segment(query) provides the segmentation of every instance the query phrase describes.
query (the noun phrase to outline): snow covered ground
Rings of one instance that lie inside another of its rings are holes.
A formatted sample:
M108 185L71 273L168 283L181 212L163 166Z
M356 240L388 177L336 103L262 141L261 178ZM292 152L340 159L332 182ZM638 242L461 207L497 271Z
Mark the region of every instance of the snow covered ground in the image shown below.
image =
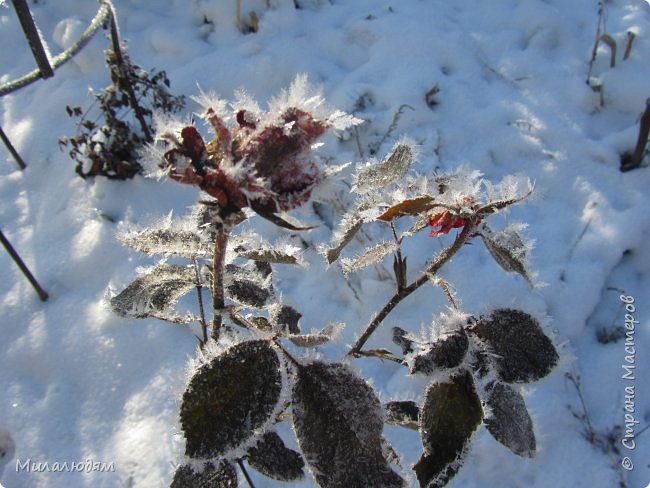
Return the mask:
M601 43L591 76L603 86L602 97L585 84L598 23L598 0L395 1L357 0L303 0L301 10L288 0L242 0L242 12L256 11L260 31L245 35L236 28L235 0L115 0L122 34L134 62L167 71L174 94L196 95L200 88L230 98L239 87L264 102L302 73L321 86L328 102L365 120L357 136L342 141L330 136L319 153L338 162L367 160L373 149L383 156L403 134L420 144L419 173L469 167L496 181L509 174L523 174L535 181L536 199L491 220L496 229L513 222L527 222L526 235L536 241L532 262L545 286L532 291L521 277L503 273L480 245L466 246L442 272L455 286L465 311L476 314L495 306L514 306L547 314L552 320L547 331L560 346L562 364L548 377L523 389L534 420L540 450L534 459L518 458L482 430L475 438L462 468L450 487L615 487L623 480L632 488L647 486L650 481L650 434L641 431L650 421L650 168L619 172L619 154L635 147L640 117L650 93L650 4L640 0L606 1L604 29L619 45L616 67L610 67L609 49ZM89 87L99 89L109 84L102 53L108 43L100 34L80 55L50 78L0 99L0 124L29 166L20 172L4 147L0 148L0 226L51 296L42 304L5 251L0 254L0 446L16 445L0 462L1 483L7 487L161 487L169 484L183 447L177 418L186 362L197 346L191 330L152 320L130 321L115 317L103 304L108 288L121 289L135 277L135 267L150 265L153 260L122 247L114 237L120 225L145 223L162 214L182 215L198 197L195 188L137 177L132 181L82 180L74 174L74 162L58 148L58 138L75 134L74 121L65 114L65 105L90 105ZM348 285L336 265L328 269L314 249L307 251L308 271L278 268L278 285L285 299L300 309L307 329L340 320L348 325L336 342L321 349L324 358L339 359L375 313L393 293L393 283L379 266L352 276ZM35 0L29 4L52 54L60 52L82 31L98 9L95 2ZM394 348L389 331L395 325L417 332L447 306L438 289L424 287L400 305L373 337L370 346ZM35 67L12 6L0 4L0 84L18 77ZM371 381L382 399L419 399L425 383L420 379L407 379L395 363L356 359L352 363ZM114 472L29 472L15 468L29 460L36 463L90 462L113 463ZM634 348L623 341L598 341L598 330L624 325L626 310L620 295L634 297ZM422 449L416 432L387 426L386 433L408 466L416 461ZM303 237L288 233L255 218L251 223L270 240L283 236L316 244L331 239L330 221ZM439 240L421 232L409 245L409 265L414 271L443 247ZM594 431L615 433L599 447L585 439L580 396L564 373L580 376L581 391ZM629 433L640 434L633 450L624 446L626 396L635 421ZM320 222L311 206L295 213L304 222ZM629 58L622 60L628 31L637 34ZM436 104L428 107L424 95L437 84ZM400 106L403 110L394 131L382 141ZM277 485L253 472L256 487ZM625 364L635 366L633 379L623 377ZM625 456L634 464L631 470L621 469ZM385 238L378 228L365 238ZM314 486L311 478L299 486Z

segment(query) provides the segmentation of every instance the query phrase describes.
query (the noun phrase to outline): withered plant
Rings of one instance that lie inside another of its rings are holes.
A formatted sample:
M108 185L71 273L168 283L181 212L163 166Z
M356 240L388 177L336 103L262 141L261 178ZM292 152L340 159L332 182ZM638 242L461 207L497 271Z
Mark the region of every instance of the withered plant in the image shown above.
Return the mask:
M68 115L78 119L76 136L64 137L59 140L60 147L69 147L69 156L76 161L76 173L84 178L102 175L112 179L127 179L142 171L138 158L144 145L153 141L152 117L154 113L174 114L184 107L184 96L172 96L169 90L170 82L165 71L145 70L132 62L126 51L117 39L117 34L113 34L112 48L106 51L106 62L111 80L111 85L93 94L97 104L84 111L80 106L66 108Z

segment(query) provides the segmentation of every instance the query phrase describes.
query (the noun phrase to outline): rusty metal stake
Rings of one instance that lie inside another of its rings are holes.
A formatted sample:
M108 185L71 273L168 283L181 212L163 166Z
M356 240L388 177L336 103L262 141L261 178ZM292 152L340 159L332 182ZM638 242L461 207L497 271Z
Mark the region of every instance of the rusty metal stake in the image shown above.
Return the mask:
M47 292L42 288L8 240L6 238L0 228L0 240L7 251L33 287L41 300L45 302L48 298Z
M51 65L31 13L27 4L26 0L12 0L15 9L24 32L27 38L35 60L41 73L41 77L45 79L54 76L54 71Z
M0 138L17 163L20 169L23 170L26 168L26 164L22 158L16 150L7 136L0 125Z

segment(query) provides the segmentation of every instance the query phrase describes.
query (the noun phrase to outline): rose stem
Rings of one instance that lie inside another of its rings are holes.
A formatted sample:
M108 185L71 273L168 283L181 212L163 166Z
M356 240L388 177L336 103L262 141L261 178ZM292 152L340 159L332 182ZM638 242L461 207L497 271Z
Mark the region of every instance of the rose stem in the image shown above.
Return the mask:
M409 285L395 293L393 296L369 324L366 329L346 355L353 356L359 355L363 346L370 337L392 310L403 300L429 280L431 276L436 274L441 267L455 255L455 254L472 235L475 227L474 223L468 222L460 233L451 245L440 253L435 260L421 276Z

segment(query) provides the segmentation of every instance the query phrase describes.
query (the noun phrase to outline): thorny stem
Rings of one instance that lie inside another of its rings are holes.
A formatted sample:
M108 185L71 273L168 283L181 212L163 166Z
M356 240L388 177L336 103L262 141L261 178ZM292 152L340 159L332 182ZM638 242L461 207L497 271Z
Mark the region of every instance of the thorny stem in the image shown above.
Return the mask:
M242 459L238 459L237 462L250 488L255 488L255 486L243 463Z
M212 330L212 337L215 341L218 340L221 327L223 322L222 315L222 311L225 305L224 292L224 269L226 250L228 239L229 230L225 225L217 230L215 239L213 255L212 278L212 305L213 309Z
M460 248L472 237L476 224L469 220L461 232L450 246L441 252L425 272L417 279L409 285L395 293L388 302L369 324L364 332L348 352L347 356L356 356L360 355L362 347L391 311L403 300L429 280L431 275L435 275L444 264L451 259Z
M197 258L194 256L193 261L196 279L196 286L198 303L200 315L199 319L202 330L202 339L199 345L204 346L208 341L208 328L205 315L202 290L203 286L201 280L200 272Z

